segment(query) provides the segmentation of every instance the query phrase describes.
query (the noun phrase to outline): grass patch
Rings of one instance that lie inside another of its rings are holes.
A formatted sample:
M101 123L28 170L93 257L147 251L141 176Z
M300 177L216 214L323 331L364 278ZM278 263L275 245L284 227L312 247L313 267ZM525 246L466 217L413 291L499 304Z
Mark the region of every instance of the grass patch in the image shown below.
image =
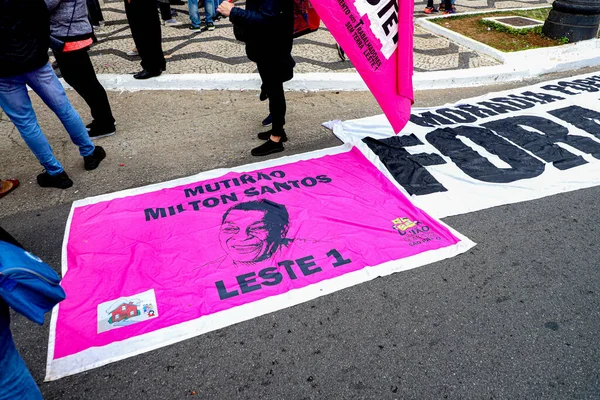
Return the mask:
M479 14L461 15L454 16L447 18L432 19L431 21L439 25L497 49L506 52L511 52L562 45L568 43L564 39L556 40L547 37L542 34L542 26L523 30L517 30L488 21L482 21L482 18L514 15L545 21L552 7L530 10L517 10L511 11L491 12Z

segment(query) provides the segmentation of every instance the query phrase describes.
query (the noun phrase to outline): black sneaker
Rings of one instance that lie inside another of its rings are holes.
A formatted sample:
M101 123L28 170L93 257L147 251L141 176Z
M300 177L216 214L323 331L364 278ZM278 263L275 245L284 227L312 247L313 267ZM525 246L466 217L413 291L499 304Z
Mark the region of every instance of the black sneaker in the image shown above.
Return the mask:
M88 134L91 140L97 139L114 135L116 132L116 122L108 125L101 125L94 121L87 125Z
M268 131L258 133L257 137L262 140L269 140L271 136L272 134L273 136L273 129ZM281 138L281 142L287 142L288 138L287 139L287 135L284 130L282 133L280 131L279 135L274 135L275 136L280 136Z
M96 146L94 152L88 156L84 156L84 168L87 170L93 170L97 168L101 162L106 156L106 154L103 148L99 146Z
M62 172L56 175L51 175L46 171L45 171L37 176L37 181L40 187L52 187L61 189L65 189L69 188L73 185L73 181L69 177L65 171Z
M278 142L273 141L269 140L261 145L251 150L251 154L254 156L264 156L275 153L282 152L284 148L282 141Z
M268 126L272 124L272 115L270 114L262 121L262 125L264 126Z
M210 22L211 23L207 23L206 28L209 31L213 31L215 30L215 26L214 23Z
M193 25L189 27L190 30L195 31L200 31L202 27L200 26L193 26Z

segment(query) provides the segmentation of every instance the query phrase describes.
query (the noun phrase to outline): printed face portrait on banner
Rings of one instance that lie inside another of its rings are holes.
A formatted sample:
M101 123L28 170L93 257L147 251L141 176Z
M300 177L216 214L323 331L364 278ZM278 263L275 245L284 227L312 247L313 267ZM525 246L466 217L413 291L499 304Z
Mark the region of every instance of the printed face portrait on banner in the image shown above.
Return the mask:
M289 226L289 214L284 206L262 198L262 200L246 202L234 206L227 210L223 217L219 235L219 239L221 246L235 265L256 263L271 258L286 242L286 236Z

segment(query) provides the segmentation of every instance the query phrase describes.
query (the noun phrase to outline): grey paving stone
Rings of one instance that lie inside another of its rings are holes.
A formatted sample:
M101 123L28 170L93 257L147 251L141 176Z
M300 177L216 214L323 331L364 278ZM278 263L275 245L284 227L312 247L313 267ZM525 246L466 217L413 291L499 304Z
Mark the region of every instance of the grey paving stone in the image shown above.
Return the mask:
M215 31L209 32L190 31L187 6L173 6L177 13L178 26L162 26L163 47L168 63L167 72L172 74L193 73L255 73L255 66L246 58L243 44L235 40L230 23L227 19L217 22ZM134 45L125 15L123 2L118 0L109 0L104 2L103 11L105 22L96 32L99 42L92 47L90 54L97 72L123 74L133 73L139 70L139 57L127 56L127 52L133 49ZM419 27L415 27L414 52L415 71L439 71L497 65L497 61L457 45L444 38L438 37ZM319 30L296 40L293 55L297 62L296 73L311 72L353 72L352 62L339 60L336 49L336 42L324 25ZM483 0L457 0L456 6L459 12L512 7L533 7L551 4L552 0L531 0L509 1ZM415 17L422 17L427 0L416 0L415 5Z

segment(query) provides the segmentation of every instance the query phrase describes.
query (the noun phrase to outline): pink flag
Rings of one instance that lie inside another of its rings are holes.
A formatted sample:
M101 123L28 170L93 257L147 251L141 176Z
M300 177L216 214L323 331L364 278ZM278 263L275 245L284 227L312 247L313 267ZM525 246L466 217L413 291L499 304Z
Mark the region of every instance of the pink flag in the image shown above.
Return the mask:
M380 105L396 133L400 132L410 118L410 110L413 100L412 76L413 70L413 14L414 2L410 0L313 0L312 4L338 43L346 53Z

